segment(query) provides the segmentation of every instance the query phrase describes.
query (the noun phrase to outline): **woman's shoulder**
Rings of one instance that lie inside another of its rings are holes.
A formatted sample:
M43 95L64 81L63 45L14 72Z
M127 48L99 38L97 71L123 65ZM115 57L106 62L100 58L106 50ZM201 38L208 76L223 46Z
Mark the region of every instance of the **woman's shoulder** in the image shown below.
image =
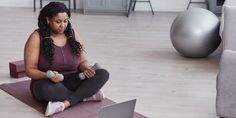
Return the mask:
M31 36L34 37L38 37L39 39L40 35L38 30L36 30L32 32L30 36L31 38Z
M76 41L81 43L81 40L79 34L76 30L73 30L75 37L75 39Z
M29 37L29 41L30 39L39 40L40 39L40 35L38 31L39 30L36 30L32 32Z
M38 31L36 30L32 32L29 37L27 41L28 42L32 43L36 43L36 44L40 42L40 35Z

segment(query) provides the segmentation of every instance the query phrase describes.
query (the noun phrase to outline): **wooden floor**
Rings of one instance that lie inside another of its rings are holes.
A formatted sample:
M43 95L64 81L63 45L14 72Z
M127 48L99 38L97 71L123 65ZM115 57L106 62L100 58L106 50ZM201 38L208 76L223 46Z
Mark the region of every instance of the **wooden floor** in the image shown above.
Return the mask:
M110 80L103 89L107 97L117 102L121 102L130 99L137 98L137 102L136 111L145 115L151 118L217 118L215 111L216 81L216 77L218 70L218 63L220 55L220 48L207 58L196 59L184 58L175 51L170 41L169 32L171 24L178 13L157 13L153 17L150 12L132 12L129 18L122 16L98 15L84 15L80 13L72 13L71 21L75 29L79 32L88 54L91 63L98 62L105 68L109 69L110 75ZM23 59L23 50L24 44L30 33L37 28L37 20L38 12L34 13L32 9L28 8L14 8L0 7L0 12L1 16L0 21L0 53L1 57L0 66L0 83L5 83L25 80L30 78L13 79L9 77L9 62L12 61ZM39 118L44 116L40 113L0 90L0 117L7 118L11 118L16 116L19 118Z

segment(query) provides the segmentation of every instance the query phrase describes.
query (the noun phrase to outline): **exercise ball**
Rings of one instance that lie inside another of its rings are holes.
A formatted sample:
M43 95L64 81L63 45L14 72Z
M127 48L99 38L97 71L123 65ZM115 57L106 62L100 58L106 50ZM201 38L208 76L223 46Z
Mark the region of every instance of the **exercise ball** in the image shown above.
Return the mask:
M194 58L199 58L208 56L210 54L217 49L221 41L221 39L219 35L219 28L220 22L217 16L211 12L205 9L201 8L192 8L190 9L185 11L178 15L174 20L171 26L170 33L170 35L171 41L175 49L184 56Z

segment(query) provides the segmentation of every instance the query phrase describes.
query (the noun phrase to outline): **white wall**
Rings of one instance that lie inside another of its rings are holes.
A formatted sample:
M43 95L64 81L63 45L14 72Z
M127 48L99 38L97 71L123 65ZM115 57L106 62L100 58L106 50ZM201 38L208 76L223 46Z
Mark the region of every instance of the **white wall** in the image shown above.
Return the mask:
M0 6L13 7L32 7L33 9L33 1L35 0L0 0ZM83 8L82 7L82 0L77 0L76 2L77 6L75 6L79 9ZM36 0L36 5L38 9L39 7L39 0ZM44 1L43 4L44 5L48 3L50 1ZM71 7L72 9L73 7L73 0L72 0ZM67 5L68 5L66 2L64 3Z
M188 4L190 0L151 0L151 1L154 11L182 11L186 10ZM137 2L136 10L150 10L150 8L149 3L145 3L139 2L138 4ZM204 2L204 0L192 0L192 2Z
M154 11L181 11L185 10L189 1L190 0L151 0ZM33 9L33 0L0 0L0 6L17 7L32 7ZM140 2L138 4L137 2L136 10L150 10L149 4L148 3L144 3ZM77 8L81 9L83 8L82 4L82 0L77 0ZM37 7L39 7L39 3L38 2L40 0L35 0L37 1ZM194 1L203 1L201 0L191 0ZM73 8L73 3L71 7ZM71 1L73 2L73 0ZM46 2L45 3L46 5Z
M154 11L181 11L185 10L189 1L190 0L151 0L151 1ZM150 10L150 8L149 3L147 3L137 2L136 10Z

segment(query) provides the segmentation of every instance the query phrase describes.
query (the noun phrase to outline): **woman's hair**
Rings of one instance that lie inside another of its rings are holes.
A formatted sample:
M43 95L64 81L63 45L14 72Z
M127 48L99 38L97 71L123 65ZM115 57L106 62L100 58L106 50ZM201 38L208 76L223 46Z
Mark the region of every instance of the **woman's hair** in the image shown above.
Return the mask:
M47 21L46 17L51 18L58 15L58 13L67 13L67 14L70 19L71 14L69 9L66 7L64 3L58 2L51 2L45 6L40 12L39 16L38 17L38 22L39 32L42 39L42 41L41 45L45 55L48 60L49 63L52 64L53 58L54 53L53 42L52 38L50 37L51 33L51 30L47 22ZM78 42L75 39L72 27L70 22L68 20L68 24L64 32L66 36L72 50L73 54L78 56L80 53L82 49L82 45Z

